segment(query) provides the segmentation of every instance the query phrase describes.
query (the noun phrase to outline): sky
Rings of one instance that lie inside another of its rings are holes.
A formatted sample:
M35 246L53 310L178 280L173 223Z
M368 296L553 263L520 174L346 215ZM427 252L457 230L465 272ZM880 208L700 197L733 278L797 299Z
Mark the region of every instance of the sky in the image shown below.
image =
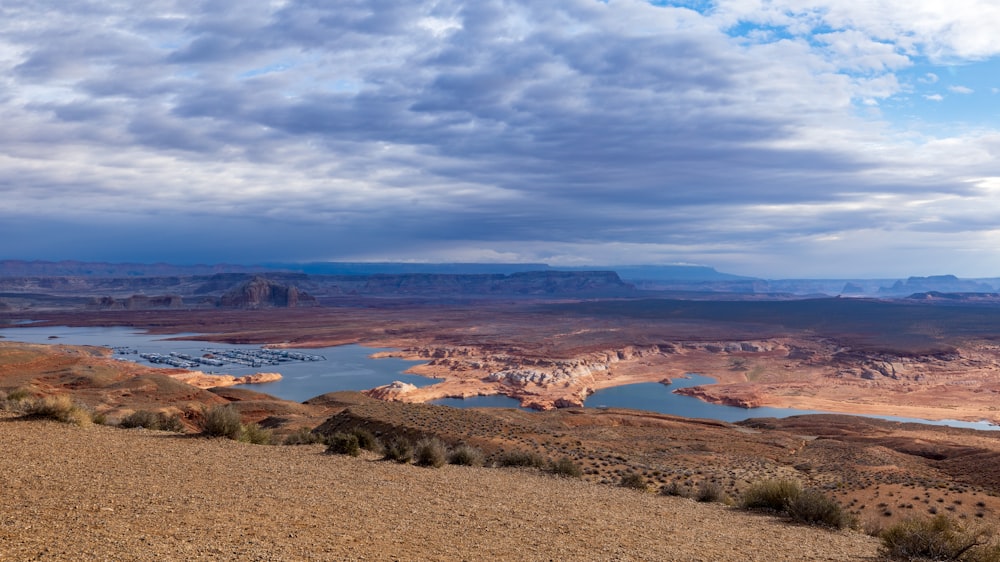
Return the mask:
M0 8L0 259L244 264L305 261L542 262L553 265L696 264L757 277L902 277L913 275L1000 276L1000 8L995 0L581 0L539 1L189 0L3 0Z

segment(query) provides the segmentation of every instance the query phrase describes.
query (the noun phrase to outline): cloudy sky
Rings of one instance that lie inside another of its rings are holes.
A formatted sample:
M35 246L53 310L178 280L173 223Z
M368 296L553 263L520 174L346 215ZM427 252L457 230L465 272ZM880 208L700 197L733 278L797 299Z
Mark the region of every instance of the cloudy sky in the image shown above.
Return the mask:
M993 0L796 0L558 1L214 0L4 0L0 8L0 259L67 259L189 263L342 260L545 262L555 265L695 263L741 274L769 277L892 277L952 273L965 277L1000 276L1000 5Z

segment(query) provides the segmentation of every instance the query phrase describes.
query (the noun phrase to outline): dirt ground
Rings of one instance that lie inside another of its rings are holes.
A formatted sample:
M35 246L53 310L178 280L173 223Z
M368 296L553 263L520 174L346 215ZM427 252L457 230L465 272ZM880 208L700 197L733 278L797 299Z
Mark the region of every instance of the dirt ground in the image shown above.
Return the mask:
M259 446L156 432L96 426L84 428L47 421L25 421L0 414L0 560L677 560L732 561L875 560L878 541L861 533L794 526L768 516L749 514L716 504L706 504L518 470L445 466L441 470L398 465L363 457L327 456L320 446Z

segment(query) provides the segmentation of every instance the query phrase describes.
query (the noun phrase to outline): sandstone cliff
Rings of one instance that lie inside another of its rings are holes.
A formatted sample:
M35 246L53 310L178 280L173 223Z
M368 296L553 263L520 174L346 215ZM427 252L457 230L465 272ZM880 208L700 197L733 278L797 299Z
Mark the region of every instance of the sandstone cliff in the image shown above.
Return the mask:
M284 308L291 308L316 305L316 299L307 293L292 286L282 284L260 276L256 276L228 291L220 298L220 306L226 308L254 309L279 307Z

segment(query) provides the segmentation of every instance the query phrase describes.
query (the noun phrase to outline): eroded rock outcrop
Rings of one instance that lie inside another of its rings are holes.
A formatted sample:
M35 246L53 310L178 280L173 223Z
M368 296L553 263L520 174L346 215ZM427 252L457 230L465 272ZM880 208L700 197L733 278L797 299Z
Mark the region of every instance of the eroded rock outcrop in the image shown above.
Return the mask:
M399 381L395 381L386 385L379 386L369 390L363 391L364 394L377 399L391 401L400 401L404 395L405 395L418 389L415 385Z
M282 375L278 373L258 373L244 376L236 377L229 375L212 375L199 371L181 371L167 375L172 378L202 389L231 386L245 384L258 384L278 381L282 379Z
M220 306L224 308L256 309L267 308L291 308L309 306L314 306L318 303L315 298L293 286L282 284L260 276L256 276L251 279L227 291L220 299Z
M748 392L740 395L730 394L720 394L712 391L704 387L698 386L694 387L688 387L674 390L674 393L697 398L707 402L728 406L738 407L747 409L756 408L762 406L761 396L757 393L753 392Z

